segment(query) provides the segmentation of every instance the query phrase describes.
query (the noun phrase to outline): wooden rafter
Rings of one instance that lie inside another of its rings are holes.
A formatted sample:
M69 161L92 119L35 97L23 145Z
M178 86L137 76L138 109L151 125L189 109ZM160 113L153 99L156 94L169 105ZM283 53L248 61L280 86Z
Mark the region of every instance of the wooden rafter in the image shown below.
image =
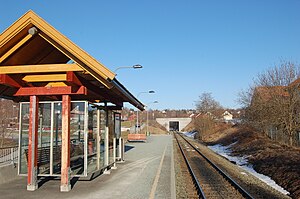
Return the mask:
M0 74L0 84L6 85L6 86L18 88L22 87L19 83L8 75L4 74Z
M57 95L87 95L87 88L84 86L79 87L65 86L63 87L22 87L18 89L14 95L15 96L27 96L34 95L38 96Z
M45 75L28 75L24 76L22 80L28 82L58 82L67 81L67 75L65 74L47 74Z
M43 87L60 87L69 86L64 82L50 82Z
M79 59L80 55L84 56L83 54L79 53L75 54L77 55L75 58L74 54L71 53L60 45L54 40L46 34L41 32L42 33L38 33L40 37L41 37L51 44L52 45L70 59L75 61L76 62L81 66L86 69L86 71L105 86L110 89L113 87L111 83L108 81L106 80L111 79L113 79L115 75L105 67L101 65L102 69L106 71L105 72L98 69L95 71L96 68L92 69L87 67L86 63L82 62L82 59ZM91 59L88 60L92 61L96 61L97 60ZM96 62L96 63L100 64L97 62Z
M30 65L10 66L0 66L0 74L7 74L34 73L47 73L60 72L73 71L77 71L75 72L81 71L83 72L84 70L76 64L43 64L39 65Z
M71 85L76 86L74 85L81 86L82 86L82 83L81 82L73 71L68 71L66 75L66 81Z
M30 39L33 37L31 36L33 35L29 34L27 35L20 41L9 50L2 56L0 58L0 63L1 63L6 59L18 49L23 45Z
M117 105L123 104L122 100L120 100L114 96L110 95L109 94L108 92L103 89L101 89L88 81L86 79L78 77L79 79L85 87L86 86L89 90L89 95L95 96L94 99L104 99L109 101Z

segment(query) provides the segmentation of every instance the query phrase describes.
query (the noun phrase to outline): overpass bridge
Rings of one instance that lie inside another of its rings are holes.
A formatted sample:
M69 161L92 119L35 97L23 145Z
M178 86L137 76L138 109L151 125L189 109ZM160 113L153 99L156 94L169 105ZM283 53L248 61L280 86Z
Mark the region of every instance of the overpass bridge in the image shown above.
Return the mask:
M167 131L182 131L192 120L192 118L188 118L190 117L186 118L157 118L156 121L167 129Z

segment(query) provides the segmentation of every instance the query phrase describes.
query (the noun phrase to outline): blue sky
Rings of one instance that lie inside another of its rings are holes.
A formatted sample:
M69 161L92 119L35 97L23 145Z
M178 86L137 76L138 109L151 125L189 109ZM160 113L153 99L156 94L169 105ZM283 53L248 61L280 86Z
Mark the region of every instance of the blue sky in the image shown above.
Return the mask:
M300 57L300 1L294 0L221 0L217 1L183 0L115 0L108 1L100 0L78 1L72 0L30 1L11 0L2 2L0 16L0 32L4 30L12 23L30 9L34 11L62 33L106 66L112 70L120 66L127 66L139 63L145 68L138 70L123 69L118 71L117 79L135 95L141 92L149 90L155 90L156 94L141 94L139 99L146 104L156 100L160 103L151 106L156 109L179 109L194 108L199 95L204 92L211 92L214 98L224 106L230 108L235 108L239 106L236 102L238 92L247 88L258 73L262 72L283 60L287 60L299 63Z

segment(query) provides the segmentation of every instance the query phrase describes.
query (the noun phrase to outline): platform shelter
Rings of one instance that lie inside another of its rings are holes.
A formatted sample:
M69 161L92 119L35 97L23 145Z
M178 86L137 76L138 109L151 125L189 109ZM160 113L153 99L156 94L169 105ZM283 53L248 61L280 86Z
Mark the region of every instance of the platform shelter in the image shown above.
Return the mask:
M116 79L116 75L55 29L32 11L29 11L9 27L0 35L0 96L20 103L20 124L19 157L18 171L20 175L27 175L27 190L36 190L38 186L38 176L56 176L61 178L61 191L67 191L71 189L70 181L72 177L87 177L96 172L103 171L108 174L110 169L115 167L116 160L122 160L124 146L120 134L121 125L120 114L124 102L128 102L142 111L145 106L137 99Z

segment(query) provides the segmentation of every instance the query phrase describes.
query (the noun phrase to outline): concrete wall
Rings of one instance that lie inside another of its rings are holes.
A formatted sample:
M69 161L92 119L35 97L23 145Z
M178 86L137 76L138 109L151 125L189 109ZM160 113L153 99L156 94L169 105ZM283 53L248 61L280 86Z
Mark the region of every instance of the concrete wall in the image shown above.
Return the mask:
M192 120L191 118L156 118L156 121L167 129L167 131L171 130L169 128L169 123L170 121L179 122L179 131L180 131L189 124Z
M19 176L17 174L18 170L17 172L17 166L15 166L12 164L5 166L0 166L0 184L4 184L5 183L19 178Z

